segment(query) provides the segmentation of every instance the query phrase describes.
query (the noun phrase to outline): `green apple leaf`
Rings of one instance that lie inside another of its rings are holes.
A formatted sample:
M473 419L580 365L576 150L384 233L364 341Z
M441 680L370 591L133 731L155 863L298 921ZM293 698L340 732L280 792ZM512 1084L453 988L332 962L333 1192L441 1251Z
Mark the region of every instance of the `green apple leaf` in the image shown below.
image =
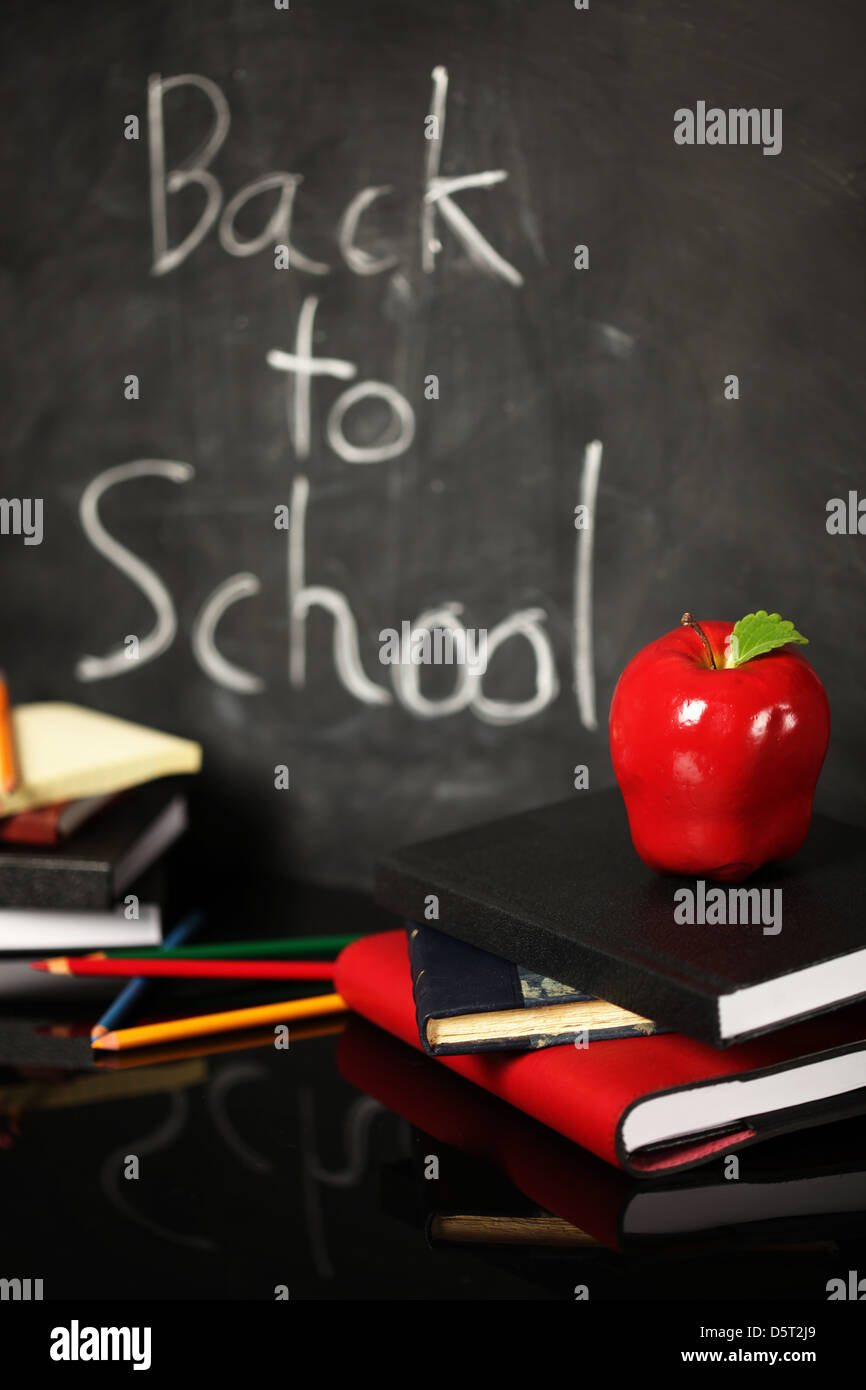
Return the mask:
M735 624L731 637L731 666L738 667L760 655L789 643L808 644L808 640L797 631L791 621L781 619L778 613L769 614L763 609L745 616Z

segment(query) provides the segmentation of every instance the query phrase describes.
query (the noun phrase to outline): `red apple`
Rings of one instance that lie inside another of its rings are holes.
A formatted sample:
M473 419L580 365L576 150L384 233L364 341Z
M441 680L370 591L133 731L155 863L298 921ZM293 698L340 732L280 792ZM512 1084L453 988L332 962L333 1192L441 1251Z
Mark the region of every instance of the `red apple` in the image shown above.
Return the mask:
M640 858L654 870L723 881L739 882L767 862L789 858L801 847L809 830L815 786L827 750L830 724L829 705L821 679L793 644L807 642L790 624L761 610L736 623L713 621L697 623L686 613L680 626L642 649L626 666L614 691L610 713L610 745L614 771L626 805L633 844Z

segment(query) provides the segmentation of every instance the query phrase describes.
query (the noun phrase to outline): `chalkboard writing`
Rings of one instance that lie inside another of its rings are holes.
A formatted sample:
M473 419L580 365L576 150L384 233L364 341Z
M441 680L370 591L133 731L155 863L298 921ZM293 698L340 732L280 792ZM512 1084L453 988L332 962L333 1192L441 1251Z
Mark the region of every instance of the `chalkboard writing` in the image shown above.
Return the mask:
M292 211L302 175L274 171L255 179L228 200L210 166L229 135L232 112L224 94L213 81L195 73L165 79L152 75L147 87L154 275L163 276L179 268L217 224L221 249L239 258L275 249L275 266L325 276L332 268L303 254L291 242ZM527 699L505 702L484 694L482 674L463 664L455 691L435 701L422 693L417 669L404 661L394 667L392 692L365 672L360 652L357 624L348 595L330 586L306 583L306 524L311 480L302 473L294 477L288 511L288 672L294 687L305 686L307 619L314 606L332 615L334 672L347 691L363 705L388 705L396 697L415 717L434 718L469 708L480 720L495 724L515 723L543 712L560 690L544 609L533 606L510 614L492 629L488 657L512 638L527 640L535 663L535 692ZM311 457L314 382L319 378L353 382L333 402L324 425L323 445L346 464L369 465L401 458L415 439L416 419L412 404L392 383L358 379L358 364L342 358L316 356L313 344L318 298L310 294L302 301L291 351L271 347L264 356L269 367L288 376L287 430L294 456L302 465ZM448 73L441 65L432 71L431 113L424 122L427 150L419 219L421 264L431 274L442 249L437 219L441 217L478 270L519 288L524 278L496 250L454 200L458 190L497 186L509 177L503 169L447 178L439 174L447 108ZM173 645L178 628L174 598L155 572L109 534L100 517L99 503L109 489L147 475L185 484L195 477L192 465L169 460L139 460L105 470L86 488L79 508L82 526L93 547L139 588L154 610L153 628L136 641L136 661L153 661ZM597 725L591 643L591 529L602 451L599 441L586 448L581 491L574 626L575 688L584 725L593 730ZM261 591L257 576L242 572L225 578L204 600L191 633L193 654L208 677L232 690L255 694L264 688L259 677L227 661L215 642L218 621L231 605ZM212 126L200 149L167 168L164 105L167 94L184 87L203 93L212 109ZM335 237L348 270L359 275L381 274L399 262L394 254L373 258L355 244L360 213L388 189L368 187L353 195L339 221ZM193 183L205 191L205 204L194 226L173 246L168 231L167 199ZM350 410L371 399L383 403L388 416L382 433L372 444L357 444L347 436L346 417ZM130 673L129 648L125 643L102 657L86 656L77 663L78 678L87 682ZM248 203L275 190L279 197L257 236L239 238L236 217ZM450 602L416 615L411 628L461 630L462 603Z

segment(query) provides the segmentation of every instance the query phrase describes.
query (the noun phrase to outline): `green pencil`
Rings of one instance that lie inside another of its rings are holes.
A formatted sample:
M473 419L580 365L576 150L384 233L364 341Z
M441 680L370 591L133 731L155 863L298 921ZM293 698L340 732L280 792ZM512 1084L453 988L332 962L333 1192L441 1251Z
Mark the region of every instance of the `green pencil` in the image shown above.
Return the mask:
M156 957L175 960L209 958L216 959L220 958L239 959L257 956L274 957L337 952L359 938L360 934L329 935L248 941L203 943L196 946L166 949L110 951L103 953L108 959L120 959L129 958L142 959Z

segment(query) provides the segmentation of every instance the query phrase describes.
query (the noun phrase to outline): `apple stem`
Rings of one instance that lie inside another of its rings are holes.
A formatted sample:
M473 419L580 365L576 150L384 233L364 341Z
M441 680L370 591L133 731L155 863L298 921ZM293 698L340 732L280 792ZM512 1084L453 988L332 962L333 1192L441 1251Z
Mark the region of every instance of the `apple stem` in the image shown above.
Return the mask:
M703 644L709 658L712 669L717 669L711 646L703 630L698 623L694 620L689 612L685 612L682 616L681 621L681 625L690 627L698 634Z

